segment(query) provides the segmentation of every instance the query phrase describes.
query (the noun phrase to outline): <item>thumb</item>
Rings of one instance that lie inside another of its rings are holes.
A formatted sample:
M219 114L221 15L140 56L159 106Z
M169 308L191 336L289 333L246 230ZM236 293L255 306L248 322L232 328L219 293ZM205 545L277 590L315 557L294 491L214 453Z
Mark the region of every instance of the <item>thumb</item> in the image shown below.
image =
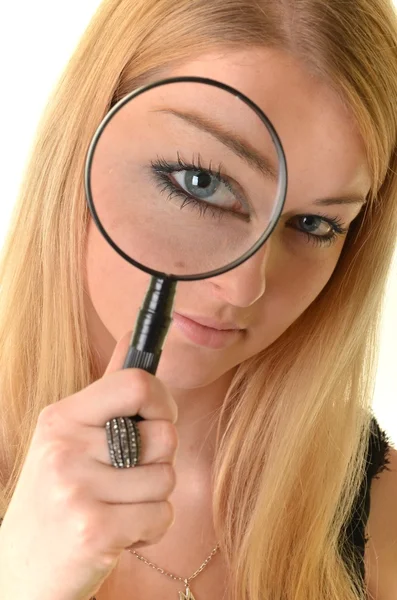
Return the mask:
M105 374L120 370L122 370L125 359L127 355L132 335L132 331L128 331L119 339L114 349L113 353L106 369Z

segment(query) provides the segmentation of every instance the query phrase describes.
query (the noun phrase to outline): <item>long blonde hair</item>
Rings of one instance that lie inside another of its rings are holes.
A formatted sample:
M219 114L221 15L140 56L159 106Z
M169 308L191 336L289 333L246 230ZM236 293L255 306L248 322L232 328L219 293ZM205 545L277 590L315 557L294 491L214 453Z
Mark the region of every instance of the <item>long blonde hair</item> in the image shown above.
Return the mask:
M311 69L330 83L353 111L365 143L374 181L368 207L354 222L335 272L324 290L299 319L268 349L240 366L222 410L214 476L214 519L221 547L229 566L234 600L356 600L364 597L352 580L353 556L342 557L343 528L364 474L378 344L378 322L397 232L397 110L397 38L395 16L388 0L107 0L99 9L65 71L41 121L0 264L0 445L3 488L0 495L0 509L4 515L14 490L39 413L46 406L85 387L99 376L88 339L84 303L83 262L88 215L84 198L83 171L87 147L101 119L120 97L161 72L162 68L218 47L236 49L253 45L285 49L295 54Z

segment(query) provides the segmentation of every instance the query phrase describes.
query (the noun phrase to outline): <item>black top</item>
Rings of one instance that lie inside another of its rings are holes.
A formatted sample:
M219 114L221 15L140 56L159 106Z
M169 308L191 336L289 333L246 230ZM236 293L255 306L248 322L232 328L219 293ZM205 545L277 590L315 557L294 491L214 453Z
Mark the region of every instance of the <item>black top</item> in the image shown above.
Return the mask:
M365 566L364 562L365 546L369 539L365 534L365 527L368 520L370 509L370 489L373 478L378 479L383 470L389 470L387 465L390 463L389 456L391 445L391 441L385 432L380 427L375 417L373 415L371 426L371 430L367 454L367 464L365 476L363 480L350 518L346 525L348 537L348 548L342 546L342 554L345 558L347 554L353 553L354 569L357 574L357 578L356 583L359 588L365 589Z
M364 562L365 546L369 539L365 534L365 528L368 520L370 509L370 489L373 478L378 478L381 472L388 468L389 460L389 453L391 446L391 441L385 432L380 427L375 417L373 417L367 455L367 464L365 476L354 504L354 508L350 518L346 524L345 529L347 532L347 545L341 547L342 555L345 557L353 555L354 566L354 570L357 575L355 584L365 590L365 566ZM3 519L0 517L0 526Z

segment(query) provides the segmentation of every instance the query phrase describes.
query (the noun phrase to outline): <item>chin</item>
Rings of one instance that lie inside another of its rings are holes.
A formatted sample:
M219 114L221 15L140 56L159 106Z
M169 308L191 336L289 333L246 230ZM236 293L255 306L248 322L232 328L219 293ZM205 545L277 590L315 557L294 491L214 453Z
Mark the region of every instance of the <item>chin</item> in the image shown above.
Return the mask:
M231 355L227 356L223 353L187 345L183 346L175 345L166 341L156 374L162 382L170 388L187 389L196 389L210 385L224 376L236 367L238 363L231 361Z

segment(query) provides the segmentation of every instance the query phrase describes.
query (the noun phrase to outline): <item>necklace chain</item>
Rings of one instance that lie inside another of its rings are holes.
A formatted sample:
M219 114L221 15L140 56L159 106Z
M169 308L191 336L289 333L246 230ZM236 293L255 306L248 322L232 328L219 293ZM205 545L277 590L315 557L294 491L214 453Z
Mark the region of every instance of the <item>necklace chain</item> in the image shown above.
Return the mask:
M129 549L129 551L146 564L151 567L174 580L180 581L186 584L191 580L195 578L206 566L211 559L219 549L219 542L210 554L198 569L188 578L183 578L172 574L159 567L155 564L149 561L142 556L141 556L134 550Z
M219 542L216 546L198 569L188 578L183 578L172 574L157 566L156 564L152 563L139 554L134 550L129 549L129 551L146 564L151 567L158 571L162 574L166 575L172 579L177 581L181 581L186 586L187 592L185 596L180 592L180 598L183 597L187 600L191 599L194 600L194 598L189 589L189 582L197 576L206 566L219 549ZM95 596L90 599L92 600L96 600Z

